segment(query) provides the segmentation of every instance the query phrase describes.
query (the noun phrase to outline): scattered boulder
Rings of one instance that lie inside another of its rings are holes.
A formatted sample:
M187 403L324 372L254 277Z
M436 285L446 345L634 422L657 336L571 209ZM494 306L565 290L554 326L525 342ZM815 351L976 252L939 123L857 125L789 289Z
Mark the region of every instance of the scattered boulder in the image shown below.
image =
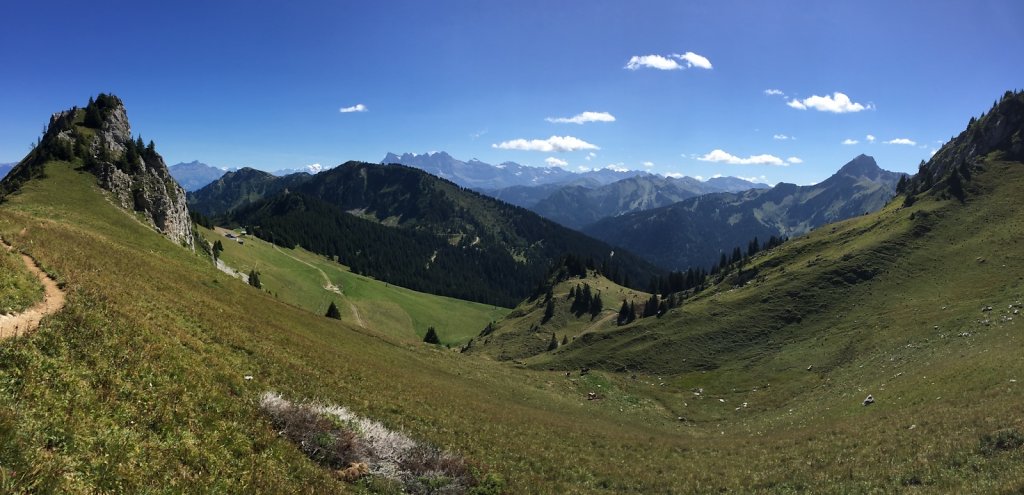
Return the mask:
M588 392L587 397L588 400L597 400L598 398L597 394L594 392Z
M807 370L808 371L812 371L813 367L813 365L808 365Z
M874 403L875 401L872 394L871 396L870 394L863 400L862 404L863 406L867 406Z

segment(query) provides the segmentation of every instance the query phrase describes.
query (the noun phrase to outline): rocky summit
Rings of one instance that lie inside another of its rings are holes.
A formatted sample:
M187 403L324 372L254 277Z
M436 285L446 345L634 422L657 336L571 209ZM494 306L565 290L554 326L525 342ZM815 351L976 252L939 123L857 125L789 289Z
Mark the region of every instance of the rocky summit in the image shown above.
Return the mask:
M117 96L101 94L84 108L75 107L52 115L44 134L29 155L16 165L0 185L0 194L5 196L17 190L29 179L43 176L45 163L52 160L81 161L83 169L95 174L99 186L110 192L110 200L125 210L137 212L149 224L175 242L189 248L194 248L192 225L187 208L185 191L171 176L163 158L157 153L153 141L145 145L140 136L133 139L126 109Z

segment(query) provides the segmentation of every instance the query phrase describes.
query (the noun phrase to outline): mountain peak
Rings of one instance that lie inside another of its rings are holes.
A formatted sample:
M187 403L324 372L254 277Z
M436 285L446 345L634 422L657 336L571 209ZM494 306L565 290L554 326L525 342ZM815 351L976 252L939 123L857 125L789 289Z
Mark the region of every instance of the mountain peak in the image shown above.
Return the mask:
M838 170L837 174L846 175L857 177L863 176L872 177L876 176L882 169L877 164L874 158L864 154L860 154Z
M76 165L96 176L99 186L111 192L115 203L127 210L141 213L153 227L177 243L192 248L193 235L183 189L172 177L163 159L156 151L153 142L146 146L141 137L133 138L125 107L121 99L113 95L100 93L95 99L91 98L85 108L76 107L52 114L48 126L38 144L10 173L0 184L0 195L5 195L20 188L27 181L45 178L45 167Z

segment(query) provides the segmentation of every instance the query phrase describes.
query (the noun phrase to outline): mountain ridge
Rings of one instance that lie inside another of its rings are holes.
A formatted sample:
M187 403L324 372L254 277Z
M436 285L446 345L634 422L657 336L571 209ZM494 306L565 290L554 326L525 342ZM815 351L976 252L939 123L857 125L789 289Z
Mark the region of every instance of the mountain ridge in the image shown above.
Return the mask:
M744 246L755 236L763 241L772 236L789 237L803 234L821 225L879 209L894 195L901 174L880 169L871 157L860 154L823 182L810 186L781 183L772 188L734 193L715 193L687 199L669 206L604 219L586 227L584 231L611 244L623 247L639 254L653 263L671 270L684 270L691 267L707 267L716 263L720 256L736 246Z

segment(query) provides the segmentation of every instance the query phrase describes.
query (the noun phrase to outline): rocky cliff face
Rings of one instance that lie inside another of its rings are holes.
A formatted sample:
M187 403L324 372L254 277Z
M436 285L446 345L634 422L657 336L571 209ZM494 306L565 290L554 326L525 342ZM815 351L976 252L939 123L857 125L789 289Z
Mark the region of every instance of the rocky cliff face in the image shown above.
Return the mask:
M118 99L116 104L104 115L102 127L94 145L107 147L107 152L112 156L122 156L122 162L99 162L93 171L98 177L100 186L111 192L121 207L141 212L153 226L174 241L191 249L193 245L192 223L188 213L185 191L171 176L163 158L153 150L149 155L143 150L138 150L135 157L128 151L127 147L133 146L130 127L125 108Z
M111 192L114 202L124 209L139 212L152 226L175 242L190 249L194 248L192 225L187 208L185 192L171 176L163 158L156 152L152 141L148 146L143 144L140 138L133 140L125 106L117 96L101 94L84 109L76 108L53 114L46 131L33 151L14 168L0 186L0 194L8 194L16 190L26 181L43 176L43 168L50 161L81 162L83 168L97 176L99 186Z

